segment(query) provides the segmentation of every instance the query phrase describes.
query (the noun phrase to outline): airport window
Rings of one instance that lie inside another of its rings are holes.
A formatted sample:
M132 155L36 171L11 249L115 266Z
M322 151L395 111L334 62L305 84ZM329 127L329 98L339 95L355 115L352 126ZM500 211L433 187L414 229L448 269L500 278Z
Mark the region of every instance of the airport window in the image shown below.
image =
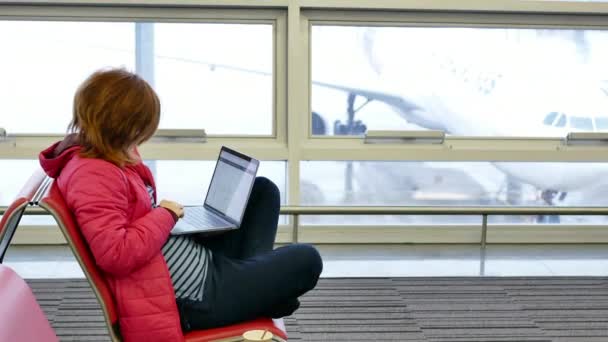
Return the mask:
M162 23L154 25L154 57L155 85L161 97L164 113L160 128L182 129L203 128L211 135L235 134L242 135L264 135L269 136L273 134L273 25L233 24L184 24Z
M608 206L608 199L604 195L608 188L608 183L604 184L600 177L608 168L605 163L529 162L408 162L386 161L312 161L301 163L301 204L341 206L357 205L388 206L529 206ZM404 217L388 216L380 220L381 224L444 224L448 223L459 224L479 222L479 217L459 216L429 216ZM491 222L517 224L535 222L529 217L508 217L491 217ZM606 222L606 217L565 217L562 223L591 223ZM339 224L355 223L360 219L344 217L332 222ZM332 220L322 217L316 221L327 224ZM369 223L378 218L370 217L363 221ZM546 178L547 173L554 176ZM543 222L544 218L539 218L539 222Z
M10 133L49 133L62 134L66 132L67 126L71 119L73 95L78 85L92 72L102 67L123 67L134 70L135 64L135 39L133 23L68 22L22 21L0 21L0 44L1 48L0 61L0 109L1 113L0 125Z
M367 129L382 130L389 128L400 130L434 129L458 136L546 136L547 113L551 111L566 112L574 116L582 116L592 109L600 115L608 115L608 98L601 88L601 81L608 78L605 63L608 53L604 43L608 36L608 30L594 30L495 28L336 26L313 24L311 30L311 103L313 135L363 135ZM554 136L566 136L569 127L560 118L555 126L564 130L551 129ZM592 126L585 125L585 130L592 130ZM319 126L327 128L314 130Z
M137 72L155 86L162 103L162 120L159 128L172 129L205 129L208 135L239 135L270 136L274 135L273 52L273 28L272 24L138 23L16 21L0 21L0 44L3 52L0 56L0 99L3 115L0 123L9 133L42 134L63 134L71 117L71 102L77 86L92 72L104 67L123 67Z
M181 7L147 1L144 5L60 6L54 1L36 6L0 5L0 126L10 133L7 139L0 138L0 177L11 182L0 182L0 206L8 205L37 164L36 153L63 134L71 117L71 102L75 89L90 72L108 65L133 70L152 83L162 99L162 129L205 129L210 136L206 143L185 137L153 139L141 149L157 180L159 197L199 205L204 199L220 145L227 145L262 160L260 173L279 185L283 205L294 206L607 206L602 176L607 154L601 146L565 146L562 138L570 131L608 130L608 70L604 66L608 58L606 12L601 5L564 5L565 12L552 12L561 5L545 2L529 12L516 2L499 14L492 5L474 4L483 10L450 12L454 5L447 5L445 11L421 10L422 4L340 3L340 12L298 1L232 6L212 2ZM300 224L334 233L349 226L388 227L480 227L481 216L415 216L300 216ZM427 130L444 130L447 134L444 144L395 143L365 144L361 138L368 130ZM605 224L607 217L489 217L491 224L520 225L546 223L567 225ZM38 218L32 215L23 221L36 226ZM296 6L295 16L286 16Z

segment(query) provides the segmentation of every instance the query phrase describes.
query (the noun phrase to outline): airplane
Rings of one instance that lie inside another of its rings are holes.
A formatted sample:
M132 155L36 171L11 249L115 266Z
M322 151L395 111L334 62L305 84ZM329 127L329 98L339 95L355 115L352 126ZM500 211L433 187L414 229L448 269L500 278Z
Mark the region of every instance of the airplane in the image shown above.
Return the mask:
M318 106L327 101L327 97L315 102L315 92L324 92L323 88L346 93L346 120L334 119L333 135L363 135L368 128L363 117L373 117L373 111L364 114L364 108L374 102L383 103L410 125L408 129L425 129L442 130L448 135L481 136L509 136L515 130L519 136L565 137L568 132L585 131L605 131L608 127L608 83L596 77L597 70L579 68L568 72L559 69L564 61L558 58L535 70L524 64L519 65L523 70L505 67L505 58L497 58L498 54L518 44L526 44L525 51L542 49L532 35L556 35L550 39L575 48L570 57L587 59L591 42L607 36L605 32L562 31L560 35L550 31L516 30L500 34L517 35L516 39L511 39L512 46L504 47L505 41L472 29L460 29L474 38L487 44L489 52L481 53L472 46L469 52L464 45L454 54L454 46L435 46L428 50L414 51L396 48L395 41L412 48L415 42L429 44L428 29L407 28L408 32L400 28L367 28L359 28L358 40L352 46L345 42L346 35L340 36L341 49L353 54L352 49L358 45L363 48L364 63L351 58L347 64L360 63L355 69L362 69L367 63L367 73L359 77L344 77L347 73L337 64L319 71L312 70L313 90L313 134L326 135ZM503 199L505 204L514 205L602 205L603 191L608 190L608 183L600 177L608 174L608 166L604 164L566 163L520 163L492 162L493 167L505 174L506 194ZM540 193L534 198L522 199L522 187L538 189ZM315 58L322 59L323 43L316 47L313 42L312 65L315 66ZM454 34L454 28L435 31L435 37ZM324 26L317 36L336 41ZM556 217L539 217L540 222L560 222ZM535 56L514 57L541 60L542 53ZM348 80L348 86L337 83L340 78ZM577 193L570 201L566 201L569 192ZM330 27L339 33L344 28ZM564 46L558 46L561 52L568 51ZM498 200L497 193L488 196ZM370 178L363 177L362 185ZM345 56L331 56L337 60ZM315 51L321 51L320 56L315 56ZM364 84L376 86L373 90ZM591 196L581 196L582 191ZM456 32L454 39L463 32ZM553 177L546 177L548 171Z

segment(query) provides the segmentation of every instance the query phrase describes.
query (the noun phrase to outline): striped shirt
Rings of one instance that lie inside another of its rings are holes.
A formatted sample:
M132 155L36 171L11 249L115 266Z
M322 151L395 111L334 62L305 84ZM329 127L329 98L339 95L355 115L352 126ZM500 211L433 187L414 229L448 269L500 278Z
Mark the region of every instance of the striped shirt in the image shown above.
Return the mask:
M162 248L162 253L167 264L176 296L176 298L202 301L204 286L207 274L208 265L209 261L212 257L210 251L197 242L189 235L182 235L176 236L170 235L166 243ZM153 191L152 187L147 186L153 207L155 205Z

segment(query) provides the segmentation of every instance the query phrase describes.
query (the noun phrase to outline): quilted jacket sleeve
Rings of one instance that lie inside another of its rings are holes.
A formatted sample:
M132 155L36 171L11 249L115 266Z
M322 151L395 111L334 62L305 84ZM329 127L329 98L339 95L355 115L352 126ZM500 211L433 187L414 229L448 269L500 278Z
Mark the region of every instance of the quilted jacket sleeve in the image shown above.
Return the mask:
M175 222L171 214L165 208L155 208L143 216L131 222L129 220L129 185L124 175L120 169L111 165L96 163L86 163L75 170L68 181L67 192L64 196L68 205L73 211L77 221L99 267L107 273L117 276L127 275L149 262L152 258L158 254L166 240Z

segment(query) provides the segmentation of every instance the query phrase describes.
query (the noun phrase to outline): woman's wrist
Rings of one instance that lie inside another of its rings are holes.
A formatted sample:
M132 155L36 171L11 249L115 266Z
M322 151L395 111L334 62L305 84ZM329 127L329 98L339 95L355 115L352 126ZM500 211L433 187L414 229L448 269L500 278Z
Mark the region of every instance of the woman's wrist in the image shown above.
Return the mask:
M179 218L177 214L171 210L167 208L163 207L159 207L157 208L161 208L169 212L173 218L175 223L176 222L177 222Z

